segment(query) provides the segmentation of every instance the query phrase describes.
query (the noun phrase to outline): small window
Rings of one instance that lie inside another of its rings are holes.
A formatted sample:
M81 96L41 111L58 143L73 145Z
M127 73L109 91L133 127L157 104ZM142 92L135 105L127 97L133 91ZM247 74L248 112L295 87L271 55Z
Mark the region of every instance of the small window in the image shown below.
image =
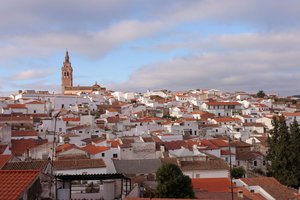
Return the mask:
M200 174L196 174L196 178L200 178Z
M116 154L113 154L113 158L118 158L118 154L114 153Z
M36 110L34 110L33 113L36 113Z
M62 132L62 128L59 128L59 132Z
M105 153L100 154L103 156L101 157L105 157Z
M82 133L82 131L79 131L79 133Z
M257 166L257 162L256 159L253 163L254 166Z

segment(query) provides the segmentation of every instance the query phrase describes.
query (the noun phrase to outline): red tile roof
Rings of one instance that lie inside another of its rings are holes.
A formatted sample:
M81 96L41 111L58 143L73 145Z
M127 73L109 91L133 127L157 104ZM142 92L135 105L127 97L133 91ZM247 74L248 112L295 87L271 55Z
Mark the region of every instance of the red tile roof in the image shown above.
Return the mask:
M29 116L15 116L9 115L11 116L2 116L0 117L0 121L11 121L9 122L14 121L18 122L21 121L29 121L33 122L33 118Z
M3 154L6 149L7 149L8 145L4 144L0 144L0 154Z
M80 148L83 150L89 153L90 154L97 154L105 151L109 149L108 147L102 146L94 146L96 145L88 144L90 145L85 145L87 146Z
M222 147L228 147L228 142L226 140L220 139L211 139L210 142L217 146Z
M0 170L0 199L11 200L15 200L21 198L23 194L34 182L38 177L39 175L39 171L31 170L20 170L14 171L16 170Z
M215 159L217 160L198 161L180 161L180 167L182 171L200 170L228 170L229 172L229 167L225 162L224 160L220 159Z
M57 153L63 152L74 148L77 149L81 149L74 144L64 143L66 144L64 144L57 146L55 150L56 150L56 154Z
M240 103L236 102L221 102L213 101L215 102L211 101L213 102L206 102L207 105L212 106L217 106L220 105L218 106L232 105L242 105Z
M104 159L73 159L71 160L56 160L53 162L55 170L65 170L78 169L95 168L105 168L106 166L103 160Z
M13 155L20 156L28 150L26 149L30 149L37 146L47 143L48 141L47 139L43 140L39 139L38 140L32 139L26 139L14 140L15 139L11 140L11 146L12 144L11 150Z
M219 118L214 118L215 121L219 123L226 122L240 122L242 121L238 118L226 117L217 117Z
M2 168L12 157L12 155L0 155L0 169L2 169Z
M25 104L7 104L7 108L12 108L21 109L19 108L23 109L27 109L26 108Z
M255 151L243 151L241 152L237 152L236 159L237 160L246 160L244 161L250 160L254 160L260 157L263 158L264 156L261 152Z
M74 118L68 117L70 118L65 117L67 118L63 118L63 121L76 121L76 122L80 121L80 118Z
M260 127L264 127L266 126L262 123L243 123L243 126L251 126Z
M46 103L39 101L36 100L28 102L25 104L44 104Z
M261 187L273 197L276 199L292 199L296 197L296 196L292 190L278 182L275 178L271 177L256 177L254 178L241 178L242 181L249 186L259 186Z
M300 116L300 112L286 112L281 114L285 115L283 116L290 117L295 117Z
M209 192L229 192L230 190L231 183L229 178L193 178L192 181L193 189L196 189L205 190Z
M221 150L221 155L225 155L223 156L228 155L234 155L234 153L230 153L230 151L228 150Z
M114 141L107 141L108 145L110 142L110 146L113 148L118 148L119 144L120 146L120 141L116 140L112 140Z
M34 130L14 130L16 131L12 131L11 134L12 137L18 137L33 136L38 136L38 133Z

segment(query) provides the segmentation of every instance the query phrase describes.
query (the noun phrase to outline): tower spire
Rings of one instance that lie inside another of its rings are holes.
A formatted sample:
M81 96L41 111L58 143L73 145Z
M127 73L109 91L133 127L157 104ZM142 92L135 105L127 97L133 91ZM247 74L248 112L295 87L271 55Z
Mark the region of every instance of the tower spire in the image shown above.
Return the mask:
M66 54L65 59L65 63L69 63L69 59L68 48L66 48Z

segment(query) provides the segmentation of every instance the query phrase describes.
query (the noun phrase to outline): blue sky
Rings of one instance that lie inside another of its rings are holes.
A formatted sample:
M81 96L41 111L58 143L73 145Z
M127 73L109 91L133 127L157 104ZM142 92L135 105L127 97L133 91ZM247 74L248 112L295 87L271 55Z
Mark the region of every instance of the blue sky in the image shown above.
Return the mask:
M141 91L162 89L181 90L200 88L213 88L229 91L241 91L256 92L261 89L269 93L277 93L283 95L300 94L299 88L300 82L299 76L300 50L300 0L226 0L222 1L214 0L191 0L187 1L177 0L107 0L73 1L69 0L59 1L41 1L37 0L19 1L14 0L1 3L0 12L1 18L0 27L0 94L4 95L22 89L50 90L60 92L60 69L64 60L66 48L68 48L74 72L74 85L92 85L95 81L111 90L130 91Z

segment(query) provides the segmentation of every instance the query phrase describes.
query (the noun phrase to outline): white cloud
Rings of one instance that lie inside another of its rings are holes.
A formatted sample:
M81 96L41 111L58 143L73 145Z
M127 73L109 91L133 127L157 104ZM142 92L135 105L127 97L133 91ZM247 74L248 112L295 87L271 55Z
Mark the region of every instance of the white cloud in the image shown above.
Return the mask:
M51 72L51 70L43 70L29 69L31 70L26 70L18 73L12 76L12 80L16 81L25 80L39 79L44 78L50 74Z
M171 60L162 62L149 66L144 66L134 72L126 82L119 85L116 84L112 86L117 89L139 89L143 90L150 89L161 89L165 88L174 89L207 88L219 88L229 90L253 90L264 89L272 91L277 91L286 92L286 90L293 92L297 91L300 81L297 77L300 73L298 69L300 64L298 57L300 54L300 41L297 36L297 32L282 32L270 34L241 34L226 36L215 36L204 41L197 41L200 43L206 43L209 48L206 49L206 53L194 56L181 57ZM124 84L128 88L123 88Z

